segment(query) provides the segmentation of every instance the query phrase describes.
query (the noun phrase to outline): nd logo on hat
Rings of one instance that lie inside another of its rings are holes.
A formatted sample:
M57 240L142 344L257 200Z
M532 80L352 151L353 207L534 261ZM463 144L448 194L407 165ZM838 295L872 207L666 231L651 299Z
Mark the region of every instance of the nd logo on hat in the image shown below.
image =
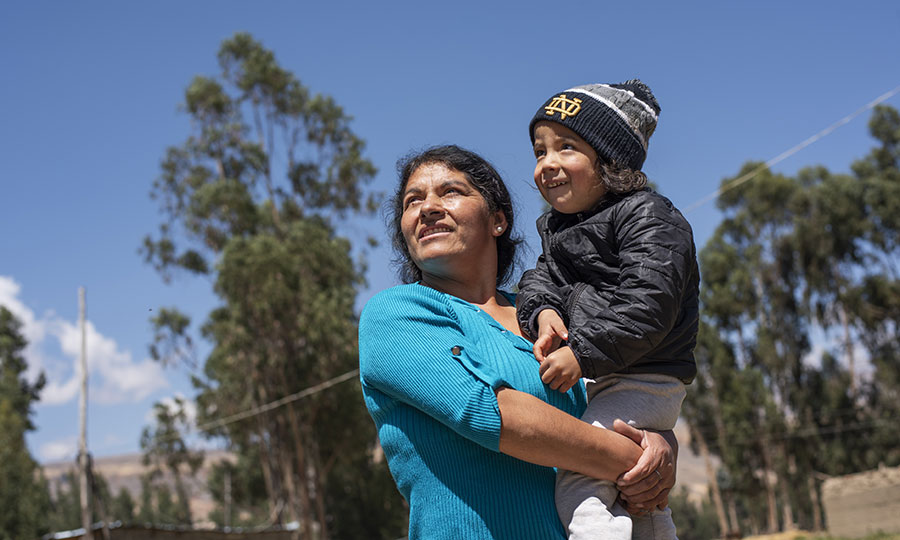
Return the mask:
M560 119L563 120L568 116L574 116L580 112L582 100L577 98L568 99L565 94L560 94L552 99L550 103L545 107L546 115L553 116L553 114L558 112L560 115Z

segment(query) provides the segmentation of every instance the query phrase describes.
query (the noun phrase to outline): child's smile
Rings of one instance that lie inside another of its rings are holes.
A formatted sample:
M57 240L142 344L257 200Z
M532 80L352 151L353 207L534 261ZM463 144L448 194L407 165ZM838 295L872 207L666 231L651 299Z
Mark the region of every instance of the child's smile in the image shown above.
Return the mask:
M536 124L534 132L534 150L537 162L534 173L535 183L545 200L557 211L565 213L575 213L585 211L593 207L607 191L599 178L595 169L597 154L589 144L571 130L555 122L541 121Z

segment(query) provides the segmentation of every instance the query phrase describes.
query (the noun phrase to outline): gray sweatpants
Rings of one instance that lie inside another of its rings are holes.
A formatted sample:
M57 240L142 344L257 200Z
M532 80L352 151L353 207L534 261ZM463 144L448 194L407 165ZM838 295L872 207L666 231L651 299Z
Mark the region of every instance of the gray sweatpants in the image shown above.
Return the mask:
M612 482L599 480L566 470L559 470L556 485L556 504L561 521L567 528L569 540L603 539L630 540L677 540L675 528L669 507L662 511L655 509L644 516L632 518L616 500L619 492ZM582 419L596 426L612 429L613 421L618 418L640 429L669 430L675 426L685 394L685 385L679 380L670 376L654 374L614 375L586 381L588 404Z

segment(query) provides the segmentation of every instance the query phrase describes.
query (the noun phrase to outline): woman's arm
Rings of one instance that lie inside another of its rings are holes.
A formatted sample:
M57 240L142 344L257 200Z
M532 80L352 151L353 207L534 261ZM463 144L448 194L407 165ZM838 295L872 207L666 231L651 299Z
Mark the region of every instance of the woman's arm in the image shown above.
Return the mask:
M675 467L678 446L672 431L658 433L636 429L621 421L616 421L614 431L598 428L569 415L531 395L502 386L496 393L501 417L500 452L535 464L567 469L603 480L617 482L628 510L633 513L667 505L668 494L675 481Z
M640 464L641 449L639 444L613 432L592 426L529 394L513 390L477 357L478 347L470 342L443 295L426 288L397 287L376 295L363 310L360 323L360 371L366 401L374 417L383 412L378 396L410 405L444 424L460 435L494 451L499 451L535 464L565 468L610 481Z
M597 428L566 413L529 394L503 387L496 392L501 419L500 452L535 464L567 469L596 478L613 482L637 464L642 454L641 446L628 438L609 430Z

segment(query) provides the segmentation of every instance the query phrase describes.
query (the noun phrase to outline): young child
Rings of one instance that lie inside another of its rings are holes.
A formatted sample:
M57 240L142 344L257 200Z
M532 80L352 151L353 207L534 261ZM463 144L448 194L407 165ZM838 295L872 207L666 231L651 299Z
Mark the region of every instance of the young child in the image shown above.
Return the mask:
M522 329L535 339L534 350L544 382L552 388L565 392L584 376L589 402L583 420L608 429L617 417L641 429L672 430L679 414L686 387L696 374L693 352L698 328L698 292L699 276L691 227L668 199L646 187L647 177L640 171L646 156L648 140L655 129L660 108L649 88L637 79L618 84L595 84L580 86L555 94L538 109L529 126L537 163L533 176L537 187L552 209L537 220L543 251L535 268L523 274L517 298L517 314ZM676 539L670 509L655 509L643 516L631 518L616 501L618 494L615 485L561 469L557 477L556 500L559 513L571 540L591 538Z

